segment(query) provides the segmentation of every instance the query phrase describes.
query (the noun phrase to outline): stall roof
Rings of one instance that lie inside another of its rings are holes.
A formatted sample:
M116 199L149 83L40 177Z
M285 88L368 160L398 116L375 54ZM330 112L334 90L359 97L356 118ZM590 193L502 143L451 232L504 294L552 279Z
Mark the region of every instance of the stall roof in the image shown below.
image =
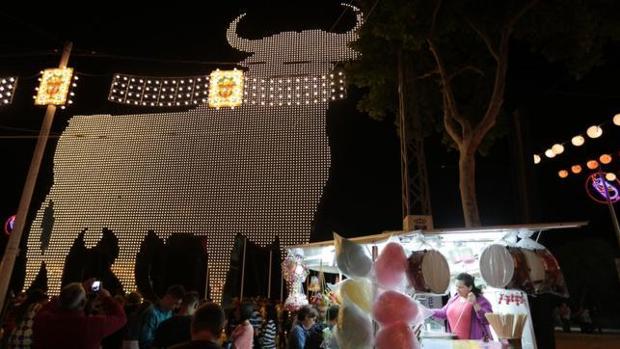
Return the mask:
M540 231L545 231L555 229L578 228L587 225L588 221L580 221L576 222L552 223L546 223L519 225L510 225L464 228L454 228L410 231L408 232L400 231L386 231L379 234L348 238L350 240L358 243L367 244L379 243L387 241L390 237L412 235L412 234L421 233L425 235L440 235L470 233L499 233L503 232L507 233L511 231L520 230L527 230L535 232ZM334 244L333 240L290 246L285 247L288 249L298 248L303 249L330 246Z

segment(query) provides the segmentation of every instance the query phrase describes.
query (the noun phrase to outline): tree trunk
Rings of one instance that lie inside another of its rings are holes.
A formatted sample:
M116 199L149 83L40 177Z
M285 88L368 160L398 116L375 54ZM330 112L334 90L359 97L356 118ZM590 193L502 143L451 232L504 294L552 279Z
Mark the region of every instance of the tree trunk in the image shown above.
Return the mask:
M481 226L476 194L475 169L475 161L476 147L463 147L459 153L459 171L460 175L459 182L464 218L466 227L474 227Z

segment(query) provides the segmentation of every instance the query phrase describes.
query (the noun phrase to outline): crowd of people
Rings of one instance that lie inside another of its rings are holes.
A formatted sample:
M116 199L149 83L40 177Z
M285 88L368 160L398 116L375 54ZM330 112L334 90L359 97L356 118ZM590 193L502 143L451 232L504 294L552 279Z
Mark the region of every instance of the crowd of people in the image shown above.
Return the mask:
M20 349L37 348L122 349L195 349L199 348L248 349L333 349L338 348L334 334L339 306L304 306L293 314L285 311L281 305L262 299L236 301L226 310L218 304L201 299L197 292L188 292L180 285L170 286L162 297L153 302L144 300L138 292L112 297L105 288L94 289L90 280L84 283L72 283L63 287L59 296L49 299L43 290L32 289L14 298L2 324L2 348Z

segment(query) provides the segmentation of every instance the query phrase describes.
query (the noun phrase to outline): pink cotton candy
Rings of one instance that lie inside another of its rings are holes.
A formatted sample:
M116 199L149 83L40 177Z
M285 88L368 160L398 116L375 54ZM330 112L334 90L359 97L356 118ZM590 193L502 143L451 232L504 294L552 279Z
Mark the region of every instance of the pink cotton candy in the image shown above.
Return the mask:
M376 278L380 285L386 288L392 288L399 285L403 280L407 264L407 258L403 248L399 243L393 242L389 242L384 248L374 264Z
M381 329L376 336L376 349L419 349L420 345L416 338L413 330L406 322L397 322L391 325L383 327Z
M390 290L380 294L373 306L373 312L375 320L383 326L386 326L397 322L412 323L417 317L419 310L416 302L410 297L399 292Z

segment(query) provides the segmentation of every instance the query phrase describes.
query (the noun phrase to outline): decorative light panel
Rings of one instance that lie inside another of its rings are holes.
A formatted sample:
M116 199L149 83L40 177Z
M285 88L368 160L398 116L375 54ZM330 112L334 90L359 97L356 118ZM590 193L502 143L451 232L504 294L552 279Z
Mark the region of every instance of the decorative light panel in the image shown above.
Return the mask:
M279 237L282 247L308 242L315 213L328 179L330 152L326 126L328 103L341 86L333 62L354 59L357 53L348 47L362 22L359 11L357 25L346 33L330 33L319 30L277 33L261 40L247 40L236 35L236 26L242 15L233 21L226 35L232 46L253 54L240 64L244 69L244 101L240 107L215 109L204 105L210 80L184 79L185 83L162 78L149 80L117 74L114 79L109 100L137 105L166 106L170 103L193 104L198 107L182 112L115 116L99 115L73 117L59 139L54 158L54 181L29 230L25 287L32 283L42 262L46 262L50 294L58 294L65 260L77 235L86 228L85 239L88 248L95 245L101 239L103 227L112 230L118 239L119 253L111 268L128 292L135 289L134 267L140 244L151 229L163 240L175 232L207 237L210 285L213 300L220 301L229 265L235 234L240 233L261 246L266 246ZM50 231L45 232L41 225L53 201L54 224ZM250 94L263 88L265 92L255 96ZM169 85L176 91L162 90ZM252 64L257 59L265 64Z
M44 69L35 98L35 105L65 105L68 100L69 90L71 86L73 74L73 68L56 68L52 69Z
M219 70L219 69L210 73L210 79L211 83L209 89L209 106L214 108L227 107L235 108L241 105L243 97L243 72L238 70Z
M149 107L163 107L194 106L205 103L208 97L209 81L209 76L175 77L161 77L139 76L123 74L115 74L110 89L108 100L117 103Z
M0 77L0 107L5 106L11 104L14 96L15 90L17 83L17 77Z
M256 77L249 77L238 69L236 74L243 74L243 96L240 105L238 98L234 105L215 104L222 102L220 97L210 104L210 76L175 77L159 77L116 74L113 79L108 98L110 102L146 107L172 107L193 106L208 104L212 107L238 107L244 104L267 106L298 106L307 105L338 100L346 98L346 82L344 73L338 70L322 74L304 74L275 77L264 76Z

